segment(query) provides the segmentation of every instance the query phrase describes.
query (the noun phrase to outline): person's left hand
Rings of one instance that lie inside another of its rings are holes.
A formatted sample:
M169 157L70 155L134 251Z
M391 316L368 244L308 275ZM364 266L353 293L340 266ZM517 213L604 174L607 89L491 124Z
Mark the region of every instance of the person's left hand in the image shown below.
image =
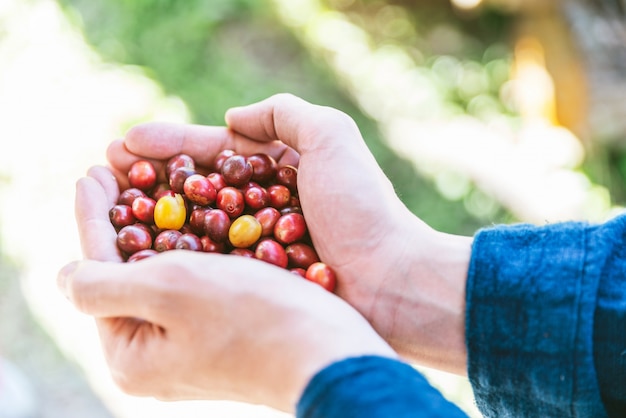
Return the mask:
M96 318L103 348L114 379L125 392L142 396L152 396L166 400L189 399L225 399L264 404L291 412L306 385L314 374L330 363L347 357L371 354L396 358L394 351L379 337L366 320L344 301L313 283L299 279L291 273L265 262L232 255L212 254L181 250L171 251L133 263L123 263L115 242L115 231L108 219L108 211L119 194L117 182L108 168L96 167L77 182L76 214L85 260L68 264L58 273L59 288L78 309Z

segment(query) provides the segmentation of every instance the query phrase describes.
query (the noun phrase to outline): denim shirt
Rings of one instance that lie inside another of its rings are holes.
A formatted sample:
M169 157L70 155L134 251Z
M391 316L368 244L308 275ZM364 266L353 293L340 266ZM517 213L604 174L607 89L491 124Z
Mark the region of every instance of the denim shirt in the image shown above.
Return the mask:
M626 215L603 223L567 222L537 226L523 224L510 226L500 225L478 231L474 240L467 284L466 342L468 351L468 374L479 410L486 417L582 417L626 417ZM399 361L377 357L360 357L339 361L319 372L308 385L297 407L297 416L302 418L367 417L450 417L465 416L458 408L446 400L412 367Z

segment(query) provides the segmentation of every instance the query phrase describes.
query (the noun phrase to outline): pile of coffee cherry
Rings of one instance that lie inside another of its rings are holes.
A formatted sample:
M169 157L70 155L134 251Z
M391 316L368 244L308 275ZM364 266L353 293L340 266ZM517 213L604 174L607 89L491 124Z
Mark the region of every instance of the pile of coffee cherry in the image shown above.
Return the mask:
M211 167L199 167L190 155L180 154L168 159L163 173L158 173L153 164L147 160L136 161L130 168L128 174L129 188L121 191L116 205L109 210L109 218L117 233L117 246L127 262L133 262L171 250L188 250L227 254L253 258L273 264L320 285L332 293L336 287L336 277L333 269L321 261L312 243L300 205L297 186L297 168L290 165L279 165L270 155L262 153L245 156L230 150L223 150L216 157Z

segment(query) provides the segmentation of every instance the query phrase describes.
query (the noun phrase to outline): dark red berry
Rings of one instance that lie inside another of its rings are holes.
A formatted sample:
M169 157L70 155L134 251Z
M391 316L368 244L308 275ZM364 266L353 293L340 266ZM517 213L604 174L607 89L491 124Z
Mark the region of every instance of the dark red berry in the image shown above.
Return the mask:
M143 227L138 224L134 224L123 227L117 234L117 244L120 250L126 254L131 255L141 250L148 249L152 247L152 236L147 228Z
M302 268L292 268L288 270L290 271L290 272L303 278L306 278L306 270Z
M328 291L333 292L336 286L336 274L329 266L322 262L317 262L310 265L306 271L305 278L308 280L318 284Z
M288 263L288 259L284 249L282 245L276 241L269 239L264 239L257 244L255 251L255 257L260 260L270 263L283 268L287 268Z
M109 209L109 218L112 224L118 229L128 225L134 224L136 221L136 219L132 212L132 208L127 205L118 204Z
M195 170L195 162L191 156L184 154L178 154L178 155L171 157L166 164L165 169L165 173L168 179L171 173L178 168L182 167L186 167Z
M245 202L243 194L240 190L230 186L226 186L217 193L216 204L217 207L227 213L231 219L237 217L242 214L245 206Z
M273 185L266 188L270 198L270 205L275 208L280 209L284 208L290 203L291 197L291 192L286 186L278 184Z
M247 157L247 161L252 165L253 169L252 180L259 183L263 184L273 180L276 175L277 169L277 164L274 158L266 154L262 153L258 153Z
M244 156L235 154L224 161L221 171L221 173L226 183L231 186L238 187L243 185L250 181L253 173L252 165L248 162Z
M206 235L201 235L200 240L202 245L202 249L204 252L217 253L223 253L225 248L225 242L216 242Z
M220 243L226 242L228 238L228 235L231 224L231 220L228 214L224 211L220 209L211 209L205 213L204 220L204 231L206 235L214 241Z
M203 249L202 243L199 237L192 233L185 233L180 236L176 242L175 247L176 249L180 249L196 251L202 251Z
M149 197L145 196L141 196L136 198L133 202L132 207L132 212L136 219L144 223L149 224L154 224L154 213L156 204L155 200Z
M235 249L231 250L229 254L242 256L245 257L251 258L255 258L255 254L252 250L245 248L233 248Z
M204 206L208 205L214 202L216 198L217 192L214 186L207 177L199 174L193 174L186 178L183 185L183 189L185 196L192 202Z
M262 229L261 236L272 236L274 232L274 227L277 221L281 216L280 212L275 208L271 207L267 207L260 210L254 214L255 218L261 223Z
M145 191L149 190L155 186L157 177L156 171L152 163L146 160L141 160L132 164L128 173L128 178L130 186Z
M127 260L127 262L135 262L155 255L159 253L158 252L152 249L146 249L133 253Z
M298 213L290 213L281 216L277 221L274 228L274 236L276 240L283 244L290 244L302 239L306 235L307 229L304 217Z
M192 210L191 214L189 218L189 225L192 232L202 236L205 232L205 217L208 211L213 210L208 208L197 208Z
M161 183L158 183L152 191L151 193L151 197L156 201L157 201L162 197L167 195L168 196L172 196L172 197L176 194L172 191L169 185L169 183L163 183L165 182Z
M227 159L235 154L234 150L227 149L219 152L215 158L213 165L213 170L216 172L221 172L224 163L226 159Z
M245 189L244 196L245 204L250 208L256 210L263 208L269 205L270 199L269 194L266 189L259 185L253 185Z
M213 172L207 175L208 180L212 183L216 190L217 191L218 191L227 186L227 185L221 173Z
M303 269L307 269L310 265L316 262L320 261L319 257L317 253L313 247L307 244L303 243L294 243L286 247L285 251L287 255L289 261L289 265L293 267L299 267Z
M145 197L146 193L137 188L130 188L121 192L118 198L118 204L121 204L133 207L132 206L133 201L138 197Z
M183 234L177 230L164 230L157 235L154 241L153 247L156 251L161 252L175 249L176 243L178 239Z
M296 167L289 165L279 167L276 173L276 182L289 188L292 193L297 193L297 173L298 171Z
M192 175L196 174L195 169L187 167L179 167L172 171L169 176L169 184L171 189L176 193L180 194L184 194L184 184L187 178Z

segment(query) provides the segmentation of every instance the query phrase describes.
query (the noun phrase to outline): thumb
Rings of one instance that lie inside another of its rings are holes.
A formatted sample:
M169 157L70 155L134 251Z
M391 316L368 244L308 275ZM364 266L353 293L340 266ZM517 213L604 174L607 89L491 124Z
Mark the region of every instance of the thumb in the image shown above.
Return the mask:
M253 139L260 141L273 141L278 140L290 146L303 155L317 148L323 147L327 148L335 138L356 138L362 143L361 135L354 121L348 115L334 108L312 104L291 94L281 93L264 100L250 105L232 108L227 111L225 117L227 125L236 132Z
M100 167L91 169L88 176L80 179L76 182L75 207L75 213L82 251L85 258L99 260L122 261L116 243L116 232L109 219L109 211L117 197L117 186L111 172Z

